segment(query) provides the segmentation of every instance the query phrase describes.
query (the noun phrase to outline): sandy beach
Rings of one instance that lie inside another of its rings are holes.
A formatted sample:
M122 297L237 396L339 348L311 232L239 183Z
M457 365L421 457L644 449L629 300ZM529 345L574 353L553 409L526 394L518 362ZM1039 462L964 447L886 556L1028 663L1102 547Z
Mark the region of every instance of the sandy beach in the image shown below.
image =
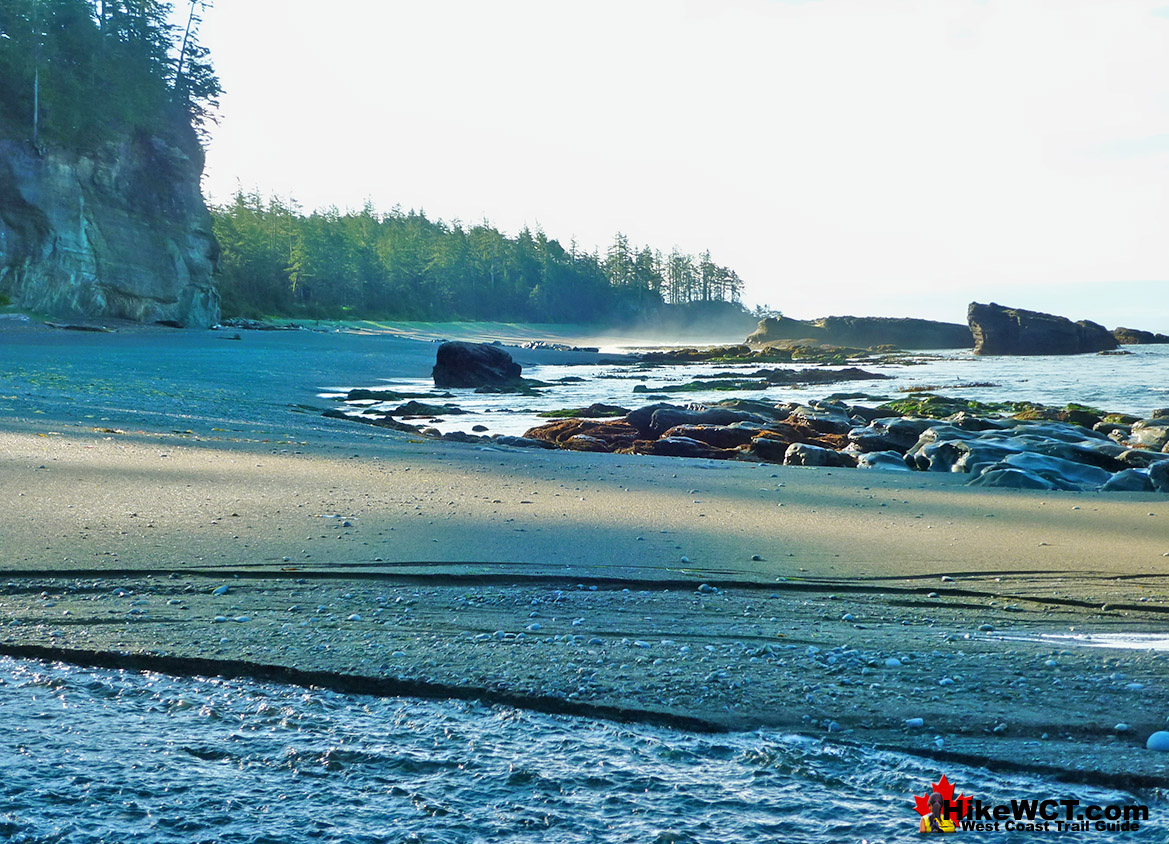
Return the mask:
M1169 498L1156 494L1030 492L967 488L961 475L786 467L767 464L535 450L445 442L323 417L322 391L429 373L440 331L370 324L359 331L186 331L125 326L110 334L13 325L0 328L0 517L0 652L195 672L219 670L392 693L478 697L546 709L717 729L774 726L828 738L1134 788L1164 782L1169 758L1143 748L1169 714L1164 652L1085 647L1041 635L1169 633ZM477 326L466 339L536 340L521 327ZM521 365L581 358L581 353L510 349Z

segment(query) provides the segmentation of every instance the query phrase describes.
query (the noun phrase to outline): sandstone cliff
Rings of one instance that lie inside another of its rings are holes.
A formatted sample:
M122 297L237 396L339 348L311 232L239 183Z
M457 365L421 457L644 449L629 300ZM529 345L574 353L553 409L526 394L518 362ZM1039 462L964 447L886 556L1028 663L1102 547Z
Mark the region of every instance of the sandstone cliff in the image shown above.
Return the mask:
M105 145L97 153L79 154L49 149L38 155L28 143L0 139L0 292L23 308L54 317L122 318L142 322L161 322L192 327L208 327L219 320L219 297L211 278L219 255L200 188L203 156L192 134L189 145L142 135Z

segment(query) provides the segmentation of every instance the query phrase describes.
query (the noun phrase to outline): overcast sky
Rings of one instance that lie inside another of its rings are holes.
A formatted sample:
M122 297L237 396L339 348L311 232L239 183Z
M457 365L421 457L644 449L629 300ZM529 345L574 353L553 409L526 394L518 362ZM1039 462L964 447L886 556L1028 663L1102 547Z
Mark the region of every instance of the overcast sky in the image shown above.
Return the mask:
M746 280L745 300L803 318L831 314L907 315L963 322L970 300L989 301L1169 332L1169 3L1161 0L411 0L221 0L206 12L201 34L227 91L209 148L205 186L214 200L225 201L238 186L295 198L306 210L331 206L424 209L431 218L491 223L512 235L526 224L568 244L604 250L619 230L637 244L696 253L706 249Z

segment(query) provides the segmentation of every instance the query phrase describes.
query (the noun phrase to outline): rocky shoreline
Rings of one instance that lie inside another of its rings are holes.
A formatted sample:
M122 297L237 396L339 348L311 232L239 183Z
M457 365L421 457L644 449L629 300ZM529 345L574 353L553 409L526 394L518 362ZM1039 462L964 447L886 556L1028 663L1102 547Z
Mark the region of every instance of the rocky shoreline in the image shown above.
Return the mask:
M777 728L819 738L1132 789L1164 781L1169 759L1143 746L1169 713L1162 652L1085 647L1050 634L1157 632L1167 629L1161 496L967 488L959 472L812 470L755 460L680 460L647 455L506 448L500 440L471 437L467 444L321 417L317 393L342 371L359 383L425 376L435 359L431 343L315 332L249 332L242 341L165 330L104 334L31 330L6 334L0 486L10 505L0 515L5 552L0 580L0 653L138 669L264 677L376 693L467 697L533 708L702 729ZM941 404L916 394L889 421ZM847 448L849 434L823 434L808 422L806 432Z

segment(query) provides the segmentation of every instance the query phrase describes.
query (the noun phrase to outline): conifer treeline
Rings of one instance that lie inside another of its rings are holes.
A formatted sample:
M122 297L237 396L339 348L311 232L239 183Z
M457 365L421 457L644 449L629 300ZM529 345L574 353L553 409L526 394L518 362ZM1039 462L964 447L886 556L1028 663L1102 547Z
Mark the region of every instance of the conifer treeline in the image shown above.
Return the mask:
M663 303L739 302L742 283L736 273L713 262L708 251L697 257L631 246L627 237L619 233L605 255L564 247L537 229L509 237L486 223L469 226L427 219L424 213L397 209L381 214L369 203L359 212L322 211L305 214L293 203L241 191L226 205L212 209L216 236L222 248L220 287L225 315L357 316L428 320L494 320L547 322L621 322L659 311Z
M197 128L209 118L221 89L208 58L208 50L197 42L198 12L207 6L206 0L186 0L182 27L170 23L173 4L167 0L0 0L0 132L5 138L81 151L92 151L104 143L138 131L154 133L190 123Z

